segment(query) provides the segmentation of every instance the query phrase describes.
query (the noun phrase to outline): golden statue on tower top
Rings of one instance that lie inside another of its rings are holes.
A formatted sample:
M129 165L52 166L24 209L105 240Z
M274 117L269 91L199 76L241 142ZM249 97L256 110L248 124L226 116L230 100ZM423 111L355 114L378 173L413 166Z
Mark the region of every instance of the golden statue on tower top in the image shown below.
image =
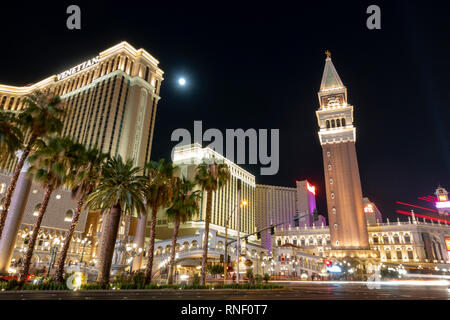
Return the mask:
M327 57L331 58L331 52L328 50L326 50L325 53L327 56Z

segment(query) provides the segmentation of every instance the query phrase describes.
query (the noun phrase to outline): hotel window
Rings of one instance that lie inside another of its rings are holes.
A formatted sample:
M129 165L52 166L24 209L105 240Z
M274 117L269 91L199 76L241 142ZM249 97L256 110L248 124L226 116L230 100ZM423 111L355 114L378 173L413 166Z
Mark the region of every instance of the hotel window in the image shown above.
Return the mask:
M336 230L338 227L338 226L335 222L334 227Z
M333 179L331 177L329 180L330 185L331 184L333 184Z
M410 235L405 235L404 237L405 243L411 243L411 239Z
M399 260L402 259L402 254L401 250L397 250L396 255L398 260L399 258Z
M336 209L334 206L332 209L332 213L335 214L336 214Z
M0 109L3 109L7 98L8 97L4 96L3 97L1 101Z
M277 242L277 246L281 246L281 240L278 240Z
M14 97L12 97L9 102L9 104L8 109L11 110L14 103L14 99L15 101Z
M147 65L145 73L145 78L144 76L145 81L149 82L148 81L149 72L149 68Z
M293 245L297 245L297 239L294 239L293 241Z
M331 152L329 151L327 151L327 157L330 157L331 156Z
M386 253L386 258L387 260L391 260L391 254L390 250L387 250Z
M335 121L333 118L331 121L331 127L334 128L335 128Z
M374 236L373 238L373 242L374 244L378 244L379 243L379 239L378 236Z
M336 240L336 246L339 246L339 242L340 241Z
M336 122L336 126L339 127L341 126L340 121L340 119L337 119Z
M396 244L400 244L400 239L398 235L396 235L398 234L394 235L394 243Z
M329 171L332 170L332 165L330 164L328 164L328 169Z
M412 260L414 258L413 255L413 251L412 250L408 250L408 259Z
M330 196L331 196L332 199L336 198L335 197L335 195L333 191Z
M305 246L305 239L301 239L301 246Z
M326 128L329 129L330 127L330 121L328 120L326 120Z
M345 119L346 118L342 118L341 120L341 124L344 128L346 126Z
M386 235L384 235L383 238L383 243L389 243L389 237Z

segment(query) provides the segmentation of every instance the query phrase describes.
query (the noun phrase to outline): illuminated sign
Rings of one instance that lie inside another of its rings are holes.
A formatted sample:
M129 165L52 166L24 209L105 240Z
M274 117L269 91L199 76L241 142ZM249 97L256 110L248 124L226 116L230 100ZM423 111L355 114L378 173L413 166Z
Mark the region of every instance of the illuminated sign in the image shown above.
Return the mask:
M450 201L444 201L440 202L436 202L436 207L439 208L450 208Z
M315 186L310 185L308 181L307 180L307 184L306 186L308 191L313 194L315 195L316 194L315 190Z
M444 194L440 195L439 196L439 201L447 201L448 199L446 195Z
M338 273L342 272L341 266L340 268L338 265L334 265L330 267L326 267L327 272L336 273Z
M448 251L450 252L450 237L446 237L445 240L445 242L447 250Z
M76 66L61 73L56 77L58 77L58 81L70 76L83 70L89 67L98 63L99 61L99 57L97 56Z
M367 204L364 208L364 212L367 213L372 213L374 212L373 205L369 203L370 204Z

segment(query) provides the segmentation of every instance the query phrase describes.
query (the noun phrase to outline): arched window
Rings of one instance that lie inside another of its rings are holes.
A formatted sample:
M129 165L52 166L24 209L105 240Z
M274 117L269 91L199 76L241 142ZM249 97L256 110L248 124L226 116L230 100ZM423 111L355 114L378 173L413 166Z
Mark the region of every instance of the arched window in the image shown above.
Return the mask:
M334 128L335 128L335 121L333 118L331 121L331 127Z
M73 218L74 212L72 209L70 209L66 211L64 221L69 222L71 222Z
M342 118L341 120L341 124L343 127L346 126L345 118Z
M330 127L330 121L328 120L326 120L326 128L329 129Z
M336 126L339 127L341 126L340 119L337 119L336 122Z
M394 243L396 244L400 244L400 239L398 235L396 233L394 236Z

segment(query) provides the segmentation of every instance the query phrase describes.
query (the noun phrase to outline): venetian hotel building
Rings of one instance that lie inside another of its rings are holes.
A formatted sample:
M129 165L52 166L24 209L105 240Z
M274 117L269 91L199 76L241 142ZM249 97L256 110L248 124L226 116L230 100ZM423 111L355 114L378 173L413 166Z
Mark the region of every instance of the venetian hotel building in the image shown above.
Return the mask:
M0 109L16 111L24 107L24 97L36 90L59 95L65 103L66 113L64 120L63 136L69 136L88 147L96 146L106 153L134 159L136 165L142 165L150 159L154 125L160 88L163 77L163 72L158 66L159 62L142 48L138 50L126 42L121 42L76 66L31 85L20 87L16 86L0 85ZM6 165L7 171L12 171L16 160L12 157Z
M158 67L159 61L143 49L136 49L126 41L109 48L71 68L31 85L23 86L0 85L0 109L16 112L24 108L24 97L37 90L47 93L53 93L61 96L66 111L62 135L69 136L88 147L96 146L106 153L134 159L136 165L141 166L150 159L156 113L161 83L163 79L163 71ZM42 198L43 190L37 185L29 183L24 189L26 196L21 202L25 202L11 230L10 237L0 243L0 272L8 269L9 261L17 260L23 255L20 251L24 237L29 231L35 219L35 212ZM49 259L49 247L43 246L51 236L63 238L69 227L75 205L68 190L60 189L55 191L42 224L35 260L35 266L41 265ZM94 256L101 229L101 218L98 212L83 212L74 237L79 240L86 236L91 240ZM16 162L15 157L11 157L1 166L0 179L0 200L4 194ZM74 247L69 254L69 259L75 262L80 259L77 241L74 241ZM129 220L121 222L129 225ZM16 237L15 246L12 240ZM38 247L42 241L42 248Z

